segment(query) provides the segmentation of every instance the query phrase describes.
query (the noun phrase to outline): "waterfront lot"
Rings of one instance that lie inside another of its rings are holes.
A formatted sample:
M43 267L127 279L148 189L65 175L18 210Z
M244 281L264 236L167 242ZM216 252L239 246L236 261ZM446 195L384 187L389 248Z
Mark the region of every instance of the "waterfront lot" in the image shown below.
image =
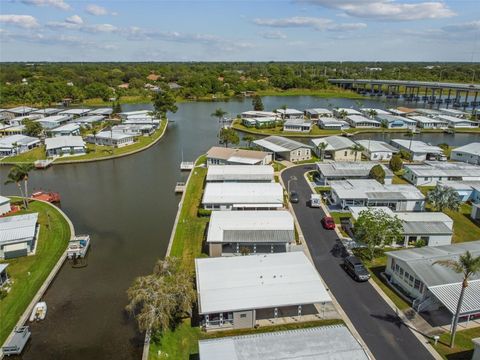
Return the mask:
M45 280L58 260L65 250L71 235L69 225L62 215L51 205L36 201L32 201L29 206L29 210L16 213L18 214L35 212L39 213L38 221L40 225L40 232L35 255L17 258L6 262L10 265L7 269L8 274L13 283L11 290L5 298L0 301L0 315L2 319L0 322L0 343L2 344L8 336L34 296Z

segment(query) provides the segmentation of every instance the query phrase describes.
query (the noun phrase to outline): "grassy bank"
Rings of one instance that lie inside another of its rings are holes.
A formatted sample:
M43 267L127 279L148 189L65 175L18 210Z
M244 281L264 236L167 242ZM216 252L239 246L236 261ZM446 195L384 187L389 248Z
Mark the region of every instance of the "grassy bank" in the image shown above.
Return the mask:
M474 346L472 339L480 337L480 328L475 328L465 330L458 331L456 335L455 344L454 348L450 348L450 333L445 333L441 335L439 341L436 346L434 344L434 347L437 351L444 359L457 360L468 360L472 359L473 354ZM433 341L431 341L431 342L433 346Z
M71 235L69 226L67 222L59 212L53 206L40 202L34 201L30 203L29 211L23 211L16 214L39 212L38 222L40 226L40 232L35 255L0 262L9 264L7 271L9 276L13 283L11 290L5 298L0 301L0 313L2 320L0 323L0 344L4 342L36 293L43 283L66 248Z
M29 162L29 163L33 162L37 160L46 159L45 145L43 145L26 152L18 155L6 157L1 160L0 159L0 163L16 163Z
M261 96L313 96L323 98L338 98L361 99L365 99L364 96L348 90L344 90L340 88L320 89L300 89L302 88L284 90L280 89L276 89L272 88L274 89L260 90L255 93Z

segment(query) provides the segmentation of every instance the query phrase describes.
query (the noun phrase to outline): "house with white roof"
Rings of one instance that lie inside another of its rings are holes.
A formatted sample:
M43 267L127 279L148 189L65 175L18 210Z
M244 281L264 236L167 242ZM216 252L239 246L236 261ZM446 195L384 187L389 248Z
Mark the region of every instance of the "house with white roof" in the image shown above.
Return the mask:
M207 166L214 165L266 165L272 163L272 153L268 152L249 150L237 149L233 148L221 147L213 147L208 150L206 155L207 159Z
M439 264L438 261L450 260L457 261L459 257L469 251L473 257L480 256L480 241L474 241L442 246L416 248L387 252L387 265L385 271L391 283L402 290L402 294L407 294L412 301L412 307L418 312L441 309L451 316L452 322L455 313L462 286L463 274L456 272L450 268ZM480 315L480 274L474 274L470 277L469 284L465 291L462 306L460 310L460 321L468 321L470 317Z
M290 250L290 245L295 243L295 234L293 218L291 214L286 210L264 211L245 211L213 211L210 218L207 237L206 241L209 247L209 256L229 256L250 254L286 252Z
M263 117L253 118L249 117L245 118L242 118L242 124L247 127L264 128L271 128L275 127L278 123L279 122L279 118L275 116L273 117Z
M90 134L85 137L86 142L99 145L106 146L112 146L117 148L127 146L133 144L135 140L135 135L131 134L127 134L119 132L107 131L102 131L95 135Z
M362 115L372 119L374 119L379 115L390 115L392 114L388 111L382 109L374 108L361 108L359 109Z
M35 251L39 230L38 219L38 213L33 213L29 214L3 217L0 218L0 259L10 259L28 255Z
M403 212L410 211L424 211L425 207L425 196L415 186L407 184L381 184L377 181L373 179L352 179L348 180L338 180L330 181L331 188L329 201L334 206L346 209L352 206L383 207L388 207L395 211L399 211Z
M72 156L84 155L86 152L85 142L81 136L60 136L56 137L50 138L45 139L45 143L46 151L48 157L65 156L63 155Z
M8 125L4 125L0 124L0 135L4 136L19 135L24 135L26 131L26 129L25 125L12 126Z
M311 148L310 146L288 138L277 136L269 136L262 139L255 140L254 143L259 146L263 149L270 152L274 154L275 159L277 155L280 157L288 161L294 162L298 161L302 161L311 159Z
M246 111L241 113L241 117L242 119L255 118L275 118L279 116L274 112L264 111Z
M205 187L202 202L203 208L209 210L273 210L283 208L283 189L281 185L277 183L258 183L208 182Z
M416 129L416 121L403 116L388 114L382 114L376 116L376 120L380 121L382 125L389 129L409 129L413 130Z
M49 132L53 137L64 136L73 136L80 135L80 127L78 124L72 123L68 123L66 124L49 130Z
M480 165L480 142L475 142L460 147L454 148L451 152L451 157L450 155L451 160L469 163L472 164Z
M376 128L381 126L381 124L379 121L367 118L361 115L350 115L346 117L346 121L349 123L351 127L358 128Z
M292 109L289 108L285 109L276 109L275 112L276 114L280 115L281 118L285 120L286 119L301 119L304 117L304 113L303 112L296 109Z
M294 119L289 119L284 122L283 127L283 131L286 132L297 132L308 133L311 131L313 124L310 120L302 118L292 118Z
M448 121L437 118L424 116L409 116L409 119L416 121L417 127L427 129L438 129L447 128L448 126Z
M40 145L40 139L23 135L13 135L1 138L0 139L0 156L7 156L19 154L31 150L36 147Z
M0 195L0 216L10 212L11 210L11 202L9 198L5 197L4 197Z
M438 246L451 244L453 232L453 220L445 214L441 212L393 212L389 207L376 207L370 209L374 212L382 212L393 217L395 216L402 221L403 231L403 238L401 242L391 245L404 247L415 246L421 243L425 246ZM363 211L369 210L369 207L350 207L352 218L355 222Z
M480 204L480 181L474 181L476 180L471 181L455 180L450 181L448 180L440 180L436 183L440 186L448 187L453 189L457 194L461 202L471 201L474 204Z
M448 127L453 128L475 128L479 126L479 123L466 119L453 116L449 115L439 115L438 114L437 119L448 122L447 123Z
M276 360L280 359L311 360L328 360L332 359L339 360L370 360L366 352L345 326L341 325L319 327L239 336L200 340L199 345L200 360Z
M415 114L419 114L417 115L422 116L430 117L434 118L441 114L442 114L442 112L438 110L427 108L415 108Z
M328 130L345 130L350 128L350 126L346 121L328 117L320 117L318 120L317 124L320 128Z
M85 116L93 109L83 108L71 108L73 109L69 109L59 112L59 115L68 115L74 118L81 117L81 116Z
M417 186L435 186L440 181L480 181L480 166L461 162L447 162L427 161L422 164L409 164L404 166L404 178L411 183Z
M148 136L152 135L155 131L156 127L152 124L122 124L118 125L115 125L111 127L112 131L130 134L134 134L136 136Z
M349 139L345 137L341 136L330 136L326 137L320 138L310 140L312 145L314 153L320 158L323 157L327 159L331 159L335 161L361 161L361 153L352 149L355 145L355 143Z
M385 184L391 184L394 176L393 172L386 166L377 162L369 161L363 161L361 162L319 162L316 164L319 177L323 185L327 185L332 181L336 180L357 179L369 179L369 175L372 168L377 165L380 165L383 169L385 173L385 178L384 180Z
M288 252L283 253L227 257L199 258L195 259L198 307L199 314L201 318L201 325L208 331L226 329L254 328L261 320L274 320L280 318L286 322L291 321L302 321L302 317L317 314L323 306L331 306L331 297L325 288L317 271L303 252Z
M161 121L153 116L149 115L142 116L144 115L139 115L137 116L130 116L121 123L126 124L150 124L156 126L154 127L158 127Z
M358 111L352 108L337 108L332 110L335 117L340 118L344 117L342 116L358 115L362 115L361 112Z
M309 119L315 120L321 118L332 118L334 113L330 110L325 108L312 108L310 109L306 109L304 112L305 116Z
M110 107L106 107L102 108L97 108L93 110L92 110L87 114L90 115L99 115L108 116L112 114L113 113L113 109Z
M29 115L25 115L12 118L8 120L8 123L13 126L19 126L23 125L26 120L30 120L34 121L35 120L40 119L44 116L37 114L31 114Z
M212 165L208 167L206 179L207 182L274 182L274 170L272 166L268 165Z
M87 128L91 128L93 125L102 121L105 119L105 115L88 115L86 116L78 117L73 120L73 123L80 125L82 127Z
M31 114L36 114L41 115L45 117L55 115L61 111L62 111L62 109L56 108L42 108L44 109L40 109L32 111Z
M135 116L139 117L147 116L151 116L152 110L135 110L137 111L122 112L118 114L122 120L125 120L129 118L130 117L135 117Z
M410 154L412 161L423 161L432 159L444 156L443 150L440 147L427 144L421 141L408 139L392 139L390 142L393 146Z
M17 117L24 116L28 115L34 111L38 109L36 108L35 108L27 106L20 106L16 107L7 109L3 109L2 113L3 113L4 118L8 120Z
M388 161L392 158L393 154L397 153L400 151L393 146L387 143L382 141L370 140L357 140L356 143L364 148L363 153L369 160L376 161Z
M35 120L35 122L40 123L44 129L50 130L65 124L69 121L70 121L71 117L70 115L53 115L55 116L50 116L42 118Z
M439 111L444 114L446 115L453 116L458 118L462 118L466 119L471 115L467 112L452 108L439 108Z

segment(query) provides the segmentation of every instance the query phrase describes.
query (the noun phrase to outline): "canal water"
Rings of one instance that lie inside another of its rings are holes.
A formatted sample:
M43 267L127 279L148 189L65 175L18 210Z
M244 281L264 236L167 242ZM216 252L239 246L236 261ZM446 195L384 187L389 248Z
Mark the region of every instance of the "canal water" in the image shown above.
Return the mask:
M169 115L172 120L164 138L152 148L138 154L119 159L74 165L58 165L43 171L33 171L30 177L30 188L57 191L62 195L62 208L71 219L78 234L86 233L91 235L92 247L87 259L87 267L74 269L69 262L64 265L45 296L49 309L46 320L32 325L32 338L22 359L140 359L143 338L137 333L134 323L123 310L127 302L126 291L135 277L149 273L156 259L164 257L180 198L173 192L176 181L185 180L187 175L179 170L182 154L185 161L192 161L211 146L217 144L218 122L210 115L218 106L233 115L251 109L250 99L224 102L181 103L177 113ZM358 107L358 102L346 99L321 99L313 97L264 97L265 110L269 110L286 105L293 108L325 107L329 106ZM477 140L479 135L467 134L448 135L444 134L420 134L417 138L434 144L445 142L458 146ZM2 195L17 194L16 187L3 185L9 168L0 166L0 188ZM367 99L362 102L361 106L385 107L377 100ZM124 111L150 108L150 104L122 106ZM361 138L382 138L381 133L373 136L363 134Z

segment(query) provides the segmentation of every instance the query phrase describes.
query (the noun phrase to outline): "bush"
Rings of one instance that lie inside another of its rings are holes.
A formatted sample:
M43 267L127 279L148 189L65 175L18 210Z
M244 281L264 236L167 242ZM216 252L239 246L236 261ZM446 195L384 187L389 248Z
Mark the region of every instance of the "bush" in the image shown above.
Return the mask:
M356 248L352 249L353 254L362 260L367 261L371 260L370 257L370 252L368 248L364 247L365 248ZM384 256L384 249L380 248L376 248L374 252L374 256L372 257L376 258Z
M415 244L415 247L419 248L422 247L426 246L427 244L425 240L421 239L419 240L417 240Z
M408 151L404 150L400 150L400 153L399 153L402 159L409 160L410 162L411 158L411 154Z
M207 217L211 216L212 211L210 210L205 209L201 208L199 208L197 212L197 216L202 217Z
M382 184L384 184L385 176L385 172L382 166L378 164L371 168L369 175L369 178L374 179L381 183Z
M2 288L0 288L0 300L4 299L7 296L8 292L6 289Z
M403 166L403 162L400 155L398 154L394 154L396 155L393 155L389 163L390 169L394 172L400 171L401 170Z

